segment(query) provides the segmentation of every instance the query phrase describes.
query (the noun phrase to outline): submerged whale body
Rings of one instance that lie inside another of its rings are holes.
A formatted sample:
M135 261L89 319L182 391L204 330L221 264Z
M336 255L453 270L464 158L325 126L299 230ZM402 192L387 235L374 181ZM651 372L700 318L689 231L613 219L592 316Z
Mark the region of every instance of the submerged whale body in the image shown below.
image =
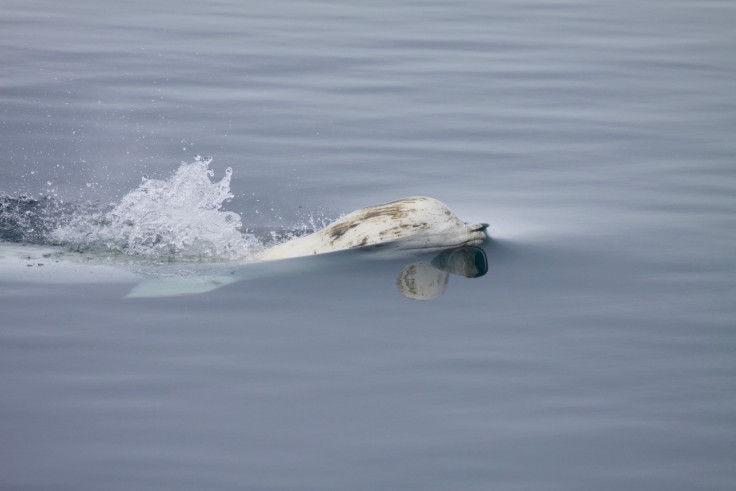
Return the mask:
M257 261L298 257L369 246L379 246L390 242L398 250L422 250L426 253L461 247L478 245L484 241L486 224L466 225L441 202L431 197L409 197L387 203L365 207L353 212L312 234L294 239L267 249L256 257Z

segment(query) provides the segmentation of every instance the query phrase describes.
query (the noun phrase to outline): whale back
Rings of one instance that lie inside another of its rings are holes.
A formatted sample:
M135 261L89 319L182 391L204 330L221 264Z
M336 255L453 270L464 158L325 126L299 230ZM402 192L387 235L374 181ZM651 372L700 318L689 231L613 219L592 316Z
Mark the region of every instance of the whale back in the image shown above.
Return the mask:
M414 236L429 236L455 231L462 235L468 227L441 202L433 198L425 197L410 197L386 203L365 207L349 214L315 233L280 244L265 251L258 256L257 260L278 259L323 253L395 241Z

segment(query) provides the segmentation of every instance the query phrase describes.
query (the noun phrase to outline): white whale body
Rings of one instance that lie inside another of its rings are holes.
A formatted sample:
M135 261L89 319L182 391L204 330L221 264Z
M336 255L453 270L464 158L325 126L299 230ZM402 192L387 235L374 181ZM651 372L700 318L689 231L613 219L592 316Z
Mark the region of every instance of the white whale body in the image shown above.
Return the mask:
M267 249L257 256L257 260L281 259L319 254L348 249L391 243L399 250L422 250L426 252L434 252L458 247L480 245L486 237L484 231L487 224L466 225L441 202L431 197L409 197L387 203L365 207L353 212L312 234L294 239Z
M357 256L346 251L353 249L371 251L365 258L374 258L435 253L478 245L484 241L486 224L467 225L438 200L427 197L410 197L391 202L365 207L351 213L312 234L290 240L267 249L246 260L212 264L211 269L227 268L227 274L203 274L175 275L164 278L144 280L133 288L127 297L152 297L202 293L214 290L237 281L281 275L354 261ZM0 249L0 277L15 277L20 280L30 280L72 282L109 281L115 279L126 281L140 279L139 275L125 269L123 262L118 264L80 253L63 251L45 246L35 246L2 242ZM319 261L299 259L300 257L345 251ZM420 276L407 274L405 284L414 286ZM426 293L413 293L413 298L428 297ZM434 264L436 268L447 270L447 266Z

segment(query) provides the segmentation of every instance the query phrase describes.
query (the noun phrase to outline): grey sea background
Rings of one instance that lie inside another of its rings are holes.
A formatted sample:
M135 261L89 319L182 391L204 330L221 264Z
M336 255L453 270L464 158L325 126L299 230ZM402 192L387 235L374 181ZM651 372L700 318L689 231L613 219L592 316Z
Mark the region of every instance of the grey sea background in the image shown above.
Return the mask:
M199 490L203 489L736 490L736 5L733 1L319 1L96 1L2 0L0 14L0 193L7 198L46 196L63 203L116 203L146 177L165 179L197 154L211 156L215 181L232 166L231 199L225 204L250 230L281 233L368 205L419 194L439 198L465 221L489 223L488 272L479 279L452 276L445 294L429 302L406 299L396 289L401 260L320 262L311 270L239 282L203 295L145 299L124 298L138 280L54 281L35 263L22 276L0 276L0 490Z

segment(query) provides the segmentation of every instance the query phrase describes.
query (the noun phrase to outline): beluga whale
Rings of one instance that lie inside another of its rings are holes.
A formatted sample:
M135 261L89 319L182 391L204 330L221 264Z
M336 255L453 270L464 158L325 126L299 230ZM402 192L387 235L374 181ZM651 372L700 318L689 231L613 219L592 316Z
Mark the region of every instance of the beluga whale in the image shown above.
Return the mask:
M364 259L399 259L439 253L438 258L414 263L404 268L397 283L400 292L411 299L429 299L438 296L446 289L448 274L475 277L485 273L484 252L476 247L486 240L486 223L466 224L445 205L433 197L415 196L361 208L312 233L267 248L247 250L245 255L222 261L174 261L138 263L134 260L115 261L99 251L67 250L58 247L64 244L26 242L14 238L9 242L0 235L0 277L13 276L25 281L33 278L40 281L75 282L106 281L117 278L125 282L147 277L131 290L127 297L150 297L204 293L238 281L292 274L303 271L330 268ZM11 218L28 215L15 213L25 202L20 200L7 200L0 210L0 225L16 223ZM107 240L109 229L102 227L98 233ZM179 215L166 208L166 217ZM132 241L126 235L126 244ZM85 227L85 238L89 235Z
M363 250L371 252L370 257L382 257L384 252L392 258L408 255L418 255L457 251L449 256L441 254L431 262L412 264L401 273L397 285L404 296L414 299L431 299L443 293L447 283L447 274L451 273L471 278L484 275L487 268L484 251L476 247L486 240L486 223L468 225L461 220L442 202L430 197L409 197L390 202L361 208L339 219L314 233L293 239L266 249L238 266L229 275L207 276L146 280L137 285L127 297L151 297L205 293L235 282L262 277L273 277L332 266L357 260L355 255L345 253L351 250ZM328 253L336 253L321 261L305 260L307 256L323 255Z
M467 246L477 246L485 240L487 224L483 223L468 225L461 220L444 204L438 200L430 197L416 196L362 208L351 213L332 223L324 228L306 236L296 238L269 248L257 255L255 259L259 261L292 258L358 248L376 249L382 247L394 250L432 253Z

